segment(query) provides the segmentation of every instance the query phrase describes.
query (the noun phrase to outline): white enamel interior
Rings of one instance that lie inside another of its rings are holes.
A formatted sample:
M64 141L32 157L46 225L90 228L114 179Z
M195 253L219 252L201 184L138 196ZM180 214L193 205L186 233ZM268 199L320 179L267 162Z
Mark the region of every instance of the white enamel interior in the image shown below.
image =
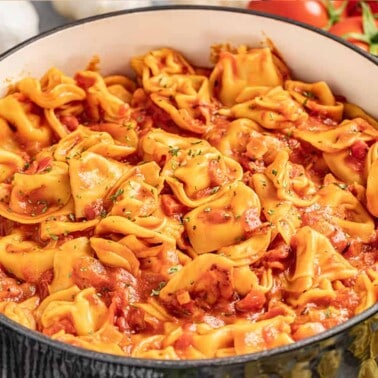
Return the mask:
M159 9L132 13L119 14L82 23L56 32L39 39L17 50L0 61L0 96L10 83L26 75L40 77L50 66L55 66L68 74L84 68L93 55L98 55L101 59L102 73L130 72L129 61L132 56L144 53L153 48L170 47L179 49L191 62L202 65L209 65L209 49L212 44L228 42L234 45L242 44L257 45L267 36L273 41L292 70L293 77L310 82L324 80L330 85L334 93L344 95L349 101L359 104L372 115L378 117L378 68L377 64L346 46L311 30L282 21L244 13L206 9Z

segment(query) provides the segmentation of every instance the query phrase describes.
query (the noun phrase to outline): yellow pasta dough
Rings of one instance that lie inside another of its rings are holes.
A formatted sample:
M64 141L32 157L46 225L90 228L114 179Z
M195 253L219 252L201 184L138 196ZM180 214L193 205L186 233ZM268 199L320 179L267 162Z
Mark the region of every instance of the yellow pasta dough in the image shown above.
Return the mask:
M378 139L377 122L358 106L347 102L323 80L312 83L297 80L273 47L212 46L214 65L206 68L193 65L181 52L164 47L131 58L132 78L117 72L105 77L93 64L69 77L54 66L41 78L23 78L0 101L0 313L24 326L63 342L104 353L141 358L164 359L200 359L253 353L292 343L336 326L378 302Z

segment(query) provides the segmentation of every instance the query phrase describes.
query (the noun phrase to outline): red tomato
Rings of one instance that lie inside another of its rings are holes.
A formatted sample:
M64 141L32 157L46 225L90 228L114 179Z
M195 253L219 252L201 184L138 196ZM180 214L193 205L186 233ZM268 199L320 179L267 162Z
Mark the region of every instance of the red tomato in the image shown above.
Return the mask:
M62 115L60 118L60 122L64 124L68 129L68 130L72 131L76 130L79 125L79 121L78 120L75 116L71 115Z
M79 73L78 72L75 76L75 78L77 85L85 90L86 90L95 84L95 79L91 77L87 77Z
M184 213L188 211L188 209L183 205L173 196L169 194L162 194L161 197L162 206L164 213L168 216L172 216L176 215L180 216L184 214Z
M256 289L251 289L249 293L242 299L235 304L235 306L238 311L245 312L257 312L261 310L266 302L266 298L264 293L260 290Z
M175 345L174 343L175 348L184 350L185 349L189 347L193 342L193 337L191 333L189 332L185 332L184 330L184 333L176 340Z
M350 148L350 152L353 157L359 160L365 160L365 158L369 150L369 146L363 141L359 140L360 141L356 141Z
M104 210L103 205L103 201L99 199L98 199L94 201L93 201L89 204L86 205L84 209L84 214L87 220L92 220L102 215Z
M348 17L357 16L361 16L362 14L361 0L360 1L356 0L349 0L346 9L346 13ZM371 10L373 14L378 14L378 0L368 0L364 1L369 5Z
M327 28L337 22L345 16L345 6L347 5L347 1L311 0L289 1L291 0L254 0L249 2L248 9L259 11L288 18L321 28Z
M340 36L346 39L346 40L367 51L374 55L378 55L378 20L375 20L372 14L366 16L366 12L364 16L356 16L347 18L332 26L329 30L330 33Z

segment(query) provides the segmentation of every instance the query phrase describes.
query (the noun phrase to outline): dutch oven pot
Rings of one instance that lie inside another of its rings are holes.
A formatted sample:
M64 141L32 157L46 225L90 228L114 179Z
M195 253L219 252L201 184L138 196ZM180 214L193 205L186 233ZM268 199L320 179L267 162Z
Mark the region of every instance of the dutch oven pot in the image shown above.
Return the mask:
M0 56L0 95L9 83L25 75L39 77L49 68L54 65L69 75L85 66L94 54L101 57L101 69L104 74L116 70L128 73L128 62L131 57L163 45L176 48L197 65L208 65L209 47L215 43L229 42L234 45L245 43L255 46L267 37L272 40L297 78L309 81L324 80L337 92L363 107L368 112L377 118L378 60L359 49L315 28L281 18L239 9L191 6L172 6L129 10L85 19L48 32L29 40ZM56 341L36 332L31 331L0 315L0 372L2 377L147 377L269 377L273 378L284 377L302 378L309 377L377 377L378 335L378 303L364 312L344 323L325 332L289 345L257 353L217 359L174 361L125 358L86 350Z

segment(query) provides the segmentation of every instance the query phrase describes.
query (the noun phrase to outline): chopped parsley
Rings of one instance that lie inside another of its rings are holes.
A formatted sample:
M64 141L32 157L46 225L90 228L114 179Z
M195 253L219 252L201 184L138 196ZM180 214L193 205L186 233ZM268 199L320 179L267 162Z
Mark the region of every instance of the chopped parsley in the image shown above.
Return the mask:
M110 196L110 198L113 203L117 201L118 197L122 195L124 193L124 189L118 189L114 194Z
M332 313L331 309L328 307L324 310L324 314L326 318L327 319L331 317Z
M302 95L305 97L309 99L315 99L316 97L314 93L310 91L304 91L303 90Z
M157 296L159 295L161 290L165 287L166 283L167 282L162 281L162 283L161 281L156 289L152 289L150 295L151 296Z
M49 233L49 236L52 240L57 241L59 238L56 234L52 233Z
M168 152L173 156L178 156L178 152L180 151L180 148L178 147L169 146L169 150Z
M42 214L46 213L46 212L48 209L48 202L45 200L38 200L37 203L38 205L42 205L42 207L40 211Z
M168 274L172 274L178 271L179 270L179 266L175 265L177 266L173 266L168 269Z
M211 187L210 194L214 194L218 192L220 190L220 186L216 186L212 188Z
M334 184L340 188L340 189L345 190L348 188L348 185L344 183L339 183L335 182Z

